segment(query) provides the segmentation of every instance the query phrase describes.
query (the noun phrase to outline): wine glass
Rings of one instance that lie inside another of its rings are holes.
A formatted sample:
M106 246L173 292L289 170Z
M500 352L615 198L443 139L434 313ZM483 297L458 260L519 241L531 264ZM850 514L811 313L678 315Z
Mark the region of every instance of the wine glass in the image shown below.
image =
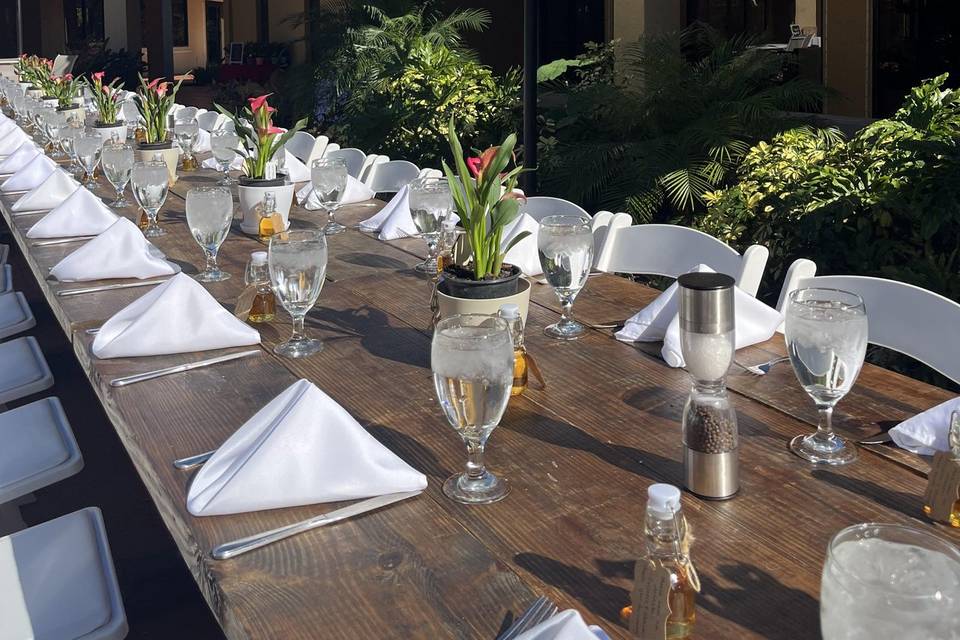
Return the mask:
M85 174L83 186L91 190L96 188L97 184L94 178L94 173L100 161L103 142L102 137L97 133L84 132L77 137L74 142L77 156Z
M211 147L212 153L219 166L219 170L223 173L223 177L219 184L226 186L232 185L237 183L236 179L232 178L229 174L230 166L236 157L239 143L239 136L234 132L226 130L216 130L211 133Z
M426 241L428 246L428 251L426 259L415 266L415 270L433 275L437 273L437 248L443 222L449 215L453 206L450 188L446 178L419 178L411 183L409 187L409 208L415 226Z
M167 234L158 224L157 219L158 213L167 196L169 178L166 163L162 161L151 161L134 163L131 175L132 190L136 201L146 214L148 219L148 224L143 232L145 237L158 237Z
M196 169L196 161L193 153L193 149L197 141L199 134L199 125L195 119L184 121L175 121L174 130L174 137L182 150L181 169L185 171L191 171Z
M104 145L101 155L101 162L106 178L116 190L117 199L109 205L112 207L126 207L131 205L124 197L124 190L131 177L131 173L135 161L133 147L125 143L112 142Z
M327 235L335 235L344 231L345 227L335 221L334 216L336 210L340 205L347 183L347 166L345 160L338 158L321 158L313 161L311 168L311 180L314 192L320 202L321 207L328 213L329 221L322 231Z
M431 360L436 395L447 421L458 433L466 444L468 456L465 471L452 476L443 483L443 493L455 501L468 504L481 504L495 502L505 497L509 491L509 484L486 469L483 460L484 449L489 436L499 423L508 403L513 382L514 354L512 339L506 322L498 317L476 314L462 314L443 319L436 324L432 341Z
M306 337L304 331L304 318L318 298L324 281L328 255L326 238L320 230L299 230L276 233L270 237L268 260L271 284L277 298L291 316L293 324L292 337L286 342L278 345L273 349L276 354L292 358L306 357L323 350L323 341Z
M854 638L892 638L915 639L954 638L960 622L960 552L953 544L927 531L904 525L866 523L845 528L835 535L829 544L822 574L820 597L821 634L824 640L848 640Z
M63 114L56 111L52 111L44 116L47 135L51 143L51 149L50 158L56 160L61 160L67 157L61 148L61 132L63 128L67 127L67 117Z
M538 233L538 247L540 263L547 281L555 290L562 307L561 319L543 330L547 336L562 340L575 340L586 332L585 326L572 319L572 304L586 282L592 265L593 251L593 238L590 222L581 216L547 216L540 221Z
M795 437L790 443L790 448L795 454L812 462L836 465L848 464L856 459L857 451L832 431L832 413L835 405L852 387L863 365L868 339L868 325L864 301L856 294L835 289L817 288L806 288L794 291L789 296L785 314L785 337L790 360L800 384L815 402L820 415L817 431L813 434Z
M229 233L233 217L233 200L230 190L225 186L193 188L187 193L186 204L186 217L188 226L194 238L200 246L206 256L206 266L203 272L195 276L199 282L217 282L229 279L231 275L220 270L217 264L217 252Z
M76 176L80 175L83 169L80 165L76 150L76 139L85 131L80 127L70 125L60 130L62 148L70 158L71 162L67 169L72 175Z

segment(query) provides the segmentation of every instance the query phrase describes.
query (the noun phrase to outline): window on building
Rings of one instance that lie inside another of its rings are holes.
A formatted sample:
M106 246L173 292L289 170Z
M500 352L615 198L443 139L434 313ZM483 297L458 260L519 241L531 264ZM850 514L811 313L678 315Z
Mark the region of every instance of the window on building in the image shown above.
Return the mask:
M66 32L66 41L69 48L78 48L89 41L102 41L104 37L104 21L103 0L63 0L64 16Z
M20 51L20 13L19 0L0 0L0 58L13 58L19 55Z
M178 47L185 47L189 46L188 5L188 0L172 0L172 24L173 46Z

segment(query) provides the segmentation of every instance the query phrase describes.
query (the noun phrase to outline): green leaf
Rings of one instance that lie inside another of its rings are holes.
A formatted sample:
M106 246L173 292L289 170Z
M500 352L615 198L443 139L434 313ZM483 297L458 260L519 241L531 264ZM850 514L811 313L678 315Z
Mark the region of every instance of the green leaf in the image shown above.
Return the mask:
M537 82L540 83L551 81L556 79L562 75L571 68L583 66L588 61L575 59L558 59L540 66L537 71Z

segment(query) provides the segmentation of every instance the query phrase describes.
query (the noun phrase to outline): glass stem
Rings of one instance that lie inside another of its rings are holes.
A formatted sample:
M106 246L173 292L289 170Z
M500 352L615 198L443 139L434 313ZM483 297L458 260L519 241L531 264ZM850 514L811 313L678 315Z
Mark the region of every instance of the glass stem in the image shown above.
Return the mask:
M426 238L428 249L427 261L435 261L437 256L437 248L438 242L437 238L433 237L428 237Z
M217 251L205 250L206 258L206 272L214 272L218 271L217 258Z
M568 296L563 296L560 298L561 306L561 318L560 323L565 324L572 321L572 312L573 300Z
M834 437L832 426L832 422L833 406L827 406L825 407L818 407L819 414L819 418L817 430L813 437L817 440L824 443L830 443Z
M298 341L304 339L304 325L305 315L300 315L298 316L292 316L293 329L292 334L291 341Z
M486 474L483 458L485 445L479 441L466 441L468 457L466 467L466 474L470 480L479 480Z

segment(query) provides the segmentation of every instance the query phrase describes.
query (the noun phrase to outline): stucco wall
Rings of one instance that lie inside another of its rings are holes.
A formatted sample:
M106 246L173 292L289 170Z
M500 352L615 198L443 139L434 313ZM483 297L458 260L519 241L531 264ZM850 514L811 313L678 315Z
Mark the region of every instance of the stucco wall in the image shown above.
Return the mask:
M174 47L174 68L176 73L183 73L195 68L205 67L207 63L206 35L205 30L205 0L188 0L188 47Z
M828 98L824 112L839 115L861 117L871 117L872 110L872 0L824 0L823 35L824 61L824 83L836 92L836 96Z

